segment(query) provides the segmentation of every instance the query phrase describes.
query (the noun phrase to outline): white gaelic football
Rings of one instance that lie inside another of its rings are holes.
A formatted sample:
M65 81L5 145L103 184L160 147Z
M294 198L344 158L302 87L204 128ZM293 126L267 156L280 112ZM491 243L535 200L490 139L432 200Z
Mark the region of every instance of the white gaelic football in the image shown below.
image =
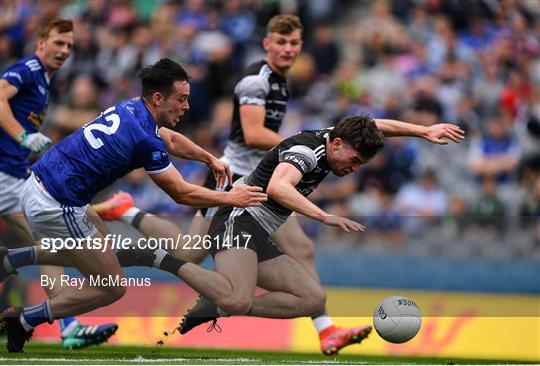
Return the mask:
M378 305L374 312L373 319L375 329L380 336L387 341L393 343L403 343L412 339L418 332L421 326L422 317L419 309L415 302L403 296L393 296L387 298Z

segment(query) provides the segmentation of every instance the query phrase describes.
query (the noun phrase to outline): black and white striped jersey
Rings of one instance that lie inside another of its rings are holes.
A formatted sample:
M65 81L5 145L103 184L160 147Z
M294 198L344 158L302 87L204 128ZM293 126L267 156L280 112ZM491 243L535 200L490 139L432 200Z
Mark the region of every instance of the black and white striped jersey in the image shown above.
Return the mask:
M298 192L305 196L313 192L330 171L326 155L326 141L330 129L304 131L286 139L269 151L265 155L256 168L251 174L242 180L249 185L262 187L266 191L273 173L279 163L289 163L296 167L302 174L302 180L295 186ZM260 206L246 208L268 232L274 232L293 212L269 197L267 202L263 202Z
M222 159L230 165L233 173L240 175L246 175L252 172L267 151L250 147L245 144L244 136L240 118L240 105L254 105L265 106L265 117L264 126L278 133L286 111L289 94L285 77L273 71L265 61L260 61L249 66L243 73L234 90L234 105L232 123L228 141Z

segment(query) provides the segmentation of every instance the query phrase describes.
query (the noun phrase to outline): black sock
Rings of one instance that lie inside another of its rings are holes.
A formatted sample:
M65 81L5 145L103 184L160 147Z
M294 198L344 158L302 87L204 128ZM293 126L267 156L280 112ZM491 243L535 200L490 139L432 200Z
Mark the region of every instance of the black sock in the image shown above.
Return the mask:
M170 272L171 273L176 276L178 276L178 272L181 267L188 262L176 258L169 254L166 254L163 258L159 264L159 269Z
M140 249L135 250L133 249L122 249L115 253L117 257L121 266L123 267L142 266L153 267L155 256L151 250L147 249L144 250Z
M139 229L141 223L144 217L147 213L146 211L140 210L134 217L131 225L137 229Z

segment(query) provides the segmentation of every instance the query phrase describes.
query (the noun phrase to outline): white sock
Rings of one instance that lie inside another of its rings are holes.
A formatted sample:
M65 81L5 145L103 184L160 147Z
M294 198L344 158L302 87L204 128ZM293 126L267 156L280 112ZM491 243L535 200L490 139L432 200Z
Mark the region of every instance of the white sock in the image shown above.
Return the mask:
M141 211L139 208L135 207L130 207L132 208L127 209L124 213L120 218L120 220L130 225L131 225L136 215Z
M4 270L10 273L14 272L14 269L11 264L8 258L8 255L5 255L4 259L3 257L3 264Z
M163 259L168 253L168 252L163 249L156 249L154 252L154 253L156 257L154 261L154 267L156 268L160 268L160 265Z
M316 317L312 318L312 320L316 329L319 333L323 331L325 329L329 327L334 325L332 320L325 311L324 313Z

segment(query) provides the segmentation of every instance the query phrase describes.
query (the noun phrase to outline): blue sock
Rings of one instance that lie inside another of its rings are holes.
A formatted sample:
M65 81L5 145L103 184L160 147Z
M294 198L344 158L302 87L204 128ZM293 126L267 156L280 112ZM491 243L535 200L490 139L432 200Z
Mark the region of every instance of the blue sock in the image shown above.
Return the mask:
M4 267L9 273L16 269L22 267L30 265L36 264L36 257L35 248L30 246L22 248L8 250L8 254L4 258Z
M29 327L33 328L43 323L48 322L52 324L54 318L50 306L49 300L48 300L36 305L23 308L23 311L21 315L21 322L23 326L27 331Z
M60 330L63 334L64 331L68 326L74 322L77 322L76 318L72 317L66 317L58 320L59 328L60 326Z

